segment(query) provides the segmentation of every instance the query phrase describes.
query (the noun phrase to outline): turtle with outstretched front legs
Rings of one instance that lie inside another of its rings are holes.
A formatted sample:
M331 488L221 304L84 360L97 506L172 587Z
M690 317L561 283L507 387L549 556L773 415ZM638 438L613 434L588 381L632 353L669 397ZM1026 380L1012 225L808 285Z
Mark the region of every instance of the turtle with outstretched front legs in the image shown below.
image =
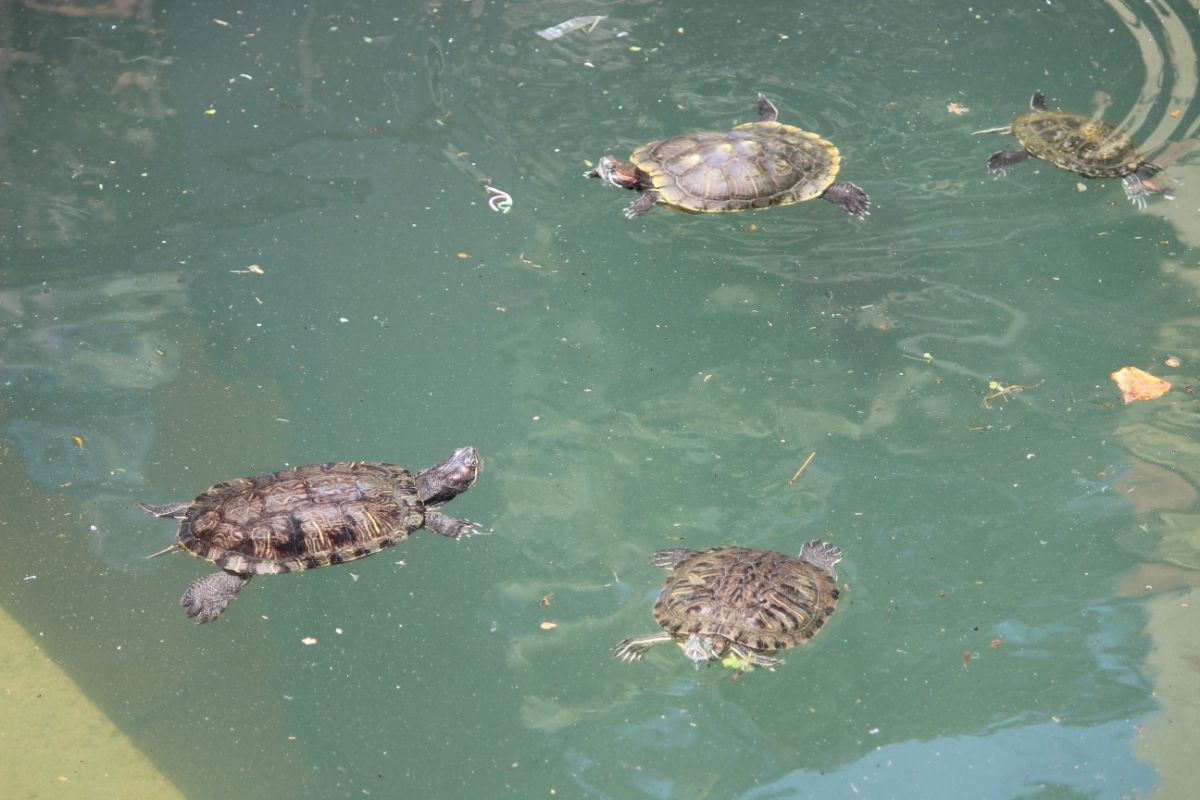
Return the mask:
M625 216L631 219L648 211L657 203L688 213L723 212L787 205L820 197L858 218L869 214L869 196L852 182L834 182L842 159L836 146L818 135L777 121L778 111L772 102L760 94L758 100L759 121L743 124L729 131L706 131L684 134L641 146L634 151L627 163L607 154L584 176L599 179L612 186L637 191L640 196L625 209Z
M695 664L718 660L734 666L778 667L785 662L772 654L804 643L816 635L836 609L839 594L835 565L843 558L840 548L814 539L803 546L798 558L772 551L730 546L699 551L685 548L659 550L651 555L651 563L671 571L654 605L652 614L663 631L624 639L612 651L617 658L627 661L638 660L653 645L675 641Z
M1152 178L1163 168L1147 160L1135 146L1128 135L1112 124L1098 117L1050 109L1042 93L1038 91L1032 95L1029 113L1017 115L1011 124L979 131L974 133L1012 133L1023 147L1019 150L998 151L988 158L987 165L994 176L1001 177L1013 166L1031 157L1047 161L1062 169L1090 178L1122 178L1126 196L1139 208L1145 208L1149 194L1158 193L1170 197L1170 191Z
M473 485L483 464L474 447L460 447L447 459L415 475L403 467L378 462L337 462L300 466L217 484L188 503L137 504L150 514L180 520L176 541L150 558L181 550L222 567L220 571L194 580L180 600L188 616L202 623L215 620L254 575L285 573L336 564L368 556L399 542L421 527L455 540L479 532L470 521L445 515L440 508Z

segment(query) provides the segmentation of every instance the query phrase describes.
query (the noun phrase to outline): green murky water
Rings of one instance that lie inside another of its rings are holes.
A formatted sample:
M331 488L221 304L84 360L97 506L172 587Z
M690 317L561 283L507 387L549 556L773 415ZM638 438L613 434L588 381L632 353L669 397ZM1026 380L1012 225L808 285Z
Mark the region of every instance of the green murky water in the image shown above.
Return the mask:
M1197 584L1197 306L1196 9L1187 3L759 2L752 6L695 2L144 3L0 4L0 602L186 797L986 798L1187 797L1195 761L1180 742L1200 728L1194 709ZM185 500L222 479L334 459L392 460L422 468L469 442L487 458L483 478L450 508L495 532L456 544L426 533L365 562L252 583L215 625L192 626L176 598L208 566L183 556L143 561L170 541L173 526L140 513L134 501ZM733 543L792 552L817 535L843 547L843 602L823 634L774 673L697 670L665 646L633 666L608 656L621 637L655 629L648 610L664 575L646 561L655 548ZM660 210L631 222L619 213L632 197L580 177L589 162L671 133L751 121L758 91L776 100L783 120L831 137L843 151L842 175L871 193L872 215L860 223L822 201L754 214L691 217ZM1013 140L968 134L1008 122L1037 88L1055 105L1124 122L1176 179L1177 199L1134 210L1114 180L1084 182L1039 161L993 181L983 160ZM1164 399L1123 406L1108 374L1135 364L1175 383ZM535 32L581 14L607 18L548 42ZM488 210L488 183L512 194L511 214ZM1027 389L982 403L990 382ZM6 736L32 735L10 718Z

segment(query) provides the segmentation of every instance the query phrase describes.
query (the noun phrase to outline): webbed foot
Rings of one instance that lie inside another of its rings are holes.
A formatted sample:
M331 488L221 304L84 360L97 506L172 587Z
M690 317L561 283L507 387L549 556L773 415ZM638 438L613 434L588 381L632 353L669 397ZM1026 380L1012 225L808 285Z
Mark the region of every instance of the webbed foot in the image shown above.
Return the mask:
M612 650L613 656L627 663L641 659L647 650L656 645L672 641L674 637L670 633L661 632L626 638L618 643Z
M764 95L760 93L757 99L757 107L760 121L768 122L777 120L778 116L778 111L775 105Z
M440 535L456 540L476 535L488 535L491 531L485 531L472 521L450 516L437 511L425 511L424 527Z
M157 505L138 501L136 504L139 508L156 517L177 517L191 505L187 503L172 503Z
M633 219L651 210L659 198L657 191L651 190L647 190L642 192L637 199L624 209L624 215L629 219Z
M858 186L849 182L844 181L831 184L820 197L838 206L848 213L859 218L869 215L870 200L868 195Z
M1003 177L1012 166L1025 160L1030 157L1029 151L1024 150L1018 151L1000 151L993 154L987 159L987 166L995 178Z
M188 617L195 618L198 623L205 623L216 619L249 581L252 576L223 571L201 577L191 583L180 601Z

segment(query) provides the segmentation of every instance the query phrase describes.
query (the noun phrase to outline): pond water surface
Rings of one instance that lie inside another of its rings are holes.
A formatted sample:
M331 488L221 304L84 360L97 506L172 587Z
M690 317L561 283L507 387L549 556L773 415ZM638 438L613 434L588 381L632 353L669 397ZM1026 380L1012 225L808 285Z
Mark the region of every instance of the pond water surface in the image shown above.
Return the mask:
M0 3L0 595L7 711L0 712L0 781L28 797L347 798L989 798L1194 797L1200 553L1198 440L1200 179L1195 164L1198 9L1183 0L966 4L940 1L794 2L143 2ZM174 524L142 514L135 501L186 501L218 481L316 461L383 460L424 468L467 443L487 460L478 484L449 507L493 533L455 543L424 532L370 560L251 583L219 621L196 627L177 598L209 565L182 555L145 561L172 540ZM823 632L774 671L697 670L672 646L625 665L609 653L622 637L656 630L650 609L665 574L646 560L654 549L737 544L794 553L812 537L840 545L841 604ZM671 134L751 122L760 91L779 105L780 119L832 139L843 155L840 175L871 194L871 216L859 221L820 201L755 213L688 216L659 208L630 222L620 212L633 197L581 176L598 159ZM1168 173L1177 196L1136 210L1116 179L1090 180L1029 160L995 181L984 160L1014 139L971 132L1007 124L1037 89L1055 106L1121 122ZM1164 398L1124 405L1108 374L1131 364L1174 383ZM537 32L578 16L603 16L552 40ZM512 196L509 214L489 209L488 185ZM89 748L114 737L128 743L120 757Z

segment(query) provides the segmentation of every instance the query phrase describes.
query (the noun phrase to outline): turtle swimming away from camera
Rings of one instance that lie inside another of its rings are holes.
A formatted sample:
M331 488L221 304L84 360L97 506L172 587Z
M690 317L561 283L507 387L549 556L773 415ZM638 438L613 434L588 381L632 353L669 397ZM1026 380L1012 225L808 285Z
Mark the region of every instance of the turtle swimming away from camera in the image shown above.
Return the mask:
M1038 90L1031 98L1031 112L1017 115L1010 125L978 131L973 134L998 133L1012 133L1024 149L994 152L987 160L988 169L997 177L1004 176L1009 168L1032 156L1088 178L1122 178L1125 192L1130 201L1140 209L1145 208L1148 195L1156 192L1170 197L1170 191L1152 178L1163 168L1147 160L1139 151L1125 132L1099 117L1049 109L1043 94Z
M331 565L368 556L399 542L421 527L455 540L479 532L470 521L447 516L439 509L474 484L483 462L471 446L456 449L449 458L415 475L401 466L372 462L337 462L293 467L273 473L219 483L189 503L137 504L151 515L180 520L176 541L150 558L182 549L222 568L193 582L180 600L188 616L202 623L216 619L254 575L284 573Z
M664 631L624 639L612 651L617 658L627 661L638 660L653 645L675 641L695 664L717 660L738 665L776 667L785 663L770 654L802 644L815 636L836 609L839 594L835 566L842 558L841 550L831 544L815 540L803 545L798 558L772 551L727 546L698 551L686 548L666 549L651 554L651 564L672 570L653 607L653 616Z
M627 163L607 154L584 176L599 179L613 186L638 191L641 195L623 211L630 219L648 211L657 203L688 213L740 211L794 203L821 197L860 219L869 213L870 198L861 188L850 182L834 182L842 159L835 145L815 134L776 121L779 113L770 100L760 94L758 100L759 121L743 124L729 131L709 131L688 133L637 147Z

